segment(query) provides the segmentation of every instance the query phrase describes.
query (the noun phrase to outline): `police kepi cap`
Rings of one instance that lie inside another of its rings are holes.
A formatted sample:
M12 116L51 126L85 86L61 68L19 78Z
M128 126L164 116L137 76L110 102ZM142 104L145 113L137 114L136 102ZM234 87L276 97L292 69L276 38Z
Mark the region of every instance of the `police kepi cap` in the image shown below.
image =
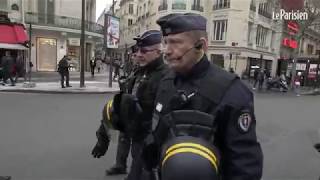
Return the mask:
M206 31L206 25L207 21L205 17L202 16L197 14L191 13L182 14L174 13L175 14L170 14L160 18L157 20L157 24L161 27L161 29L163 36L166 36L170 34L175 34L193 30L199 30Z
M135 43L135 45L131 46L131 51L132 53L136 53L138 49L138 47Z
M140 36L138 36L134 38L133 39L137 41L137 46L142 47L149 46L162 43L161 42L161 37L162 39L161 31L157 30L149 30L145 32Z

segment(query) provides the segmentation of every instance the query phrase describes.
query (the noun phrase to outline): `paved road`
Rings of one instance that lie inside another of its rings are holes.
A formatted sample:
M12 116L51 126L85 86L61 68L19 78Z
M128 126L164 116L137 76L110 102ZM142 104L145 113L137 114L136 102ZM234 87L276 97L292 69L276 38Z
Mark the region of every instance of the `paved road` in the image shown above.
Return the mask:
M115 180L123 179L123 176L109 177L104 177L104 170L113 164L115 158L116 134L113 134L113 139L107 156L97 160L90 156L91 149L95 142L95 131L99 123L101 108L110 95L77 95L71 94L65 95L0 93L0 176L10 175L15 180L71 180L98 180L102 179ZM258 135L263 147L265 158L264 180L285 179L317 180L320 175L320 154L313 148L313 144L320 141L320 97L309 96L297 97L274 93L270 94L256 94L256 115L258 119Z

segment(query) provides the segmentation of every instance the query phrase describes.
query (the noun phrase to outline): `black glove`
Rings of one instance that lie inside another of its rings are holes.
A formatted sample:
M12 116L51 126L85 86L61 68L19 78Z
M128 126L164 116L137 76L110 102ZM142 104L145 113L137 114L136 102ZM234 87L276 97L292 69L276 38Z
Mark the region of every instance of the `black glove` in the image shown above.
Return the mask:
M91 154L92 154L94 158L101 158L99 157L104 156L108 148L109 144L110 143L101 143L98 141L93 149Z
M96 133L97 138L98 140L94 148L93 149L91 154L92 154L94 158L101 158L99 157L104 156L108 148L110 139L110 135L109 135L107 127L103 124L103 121L102 121L100 126Z
M150 133L145 140L144 145L142 152L142 158L145 169L150 172L151 171L158 166L160 159L160 150L158 144L155 143L154 140L153 136Z

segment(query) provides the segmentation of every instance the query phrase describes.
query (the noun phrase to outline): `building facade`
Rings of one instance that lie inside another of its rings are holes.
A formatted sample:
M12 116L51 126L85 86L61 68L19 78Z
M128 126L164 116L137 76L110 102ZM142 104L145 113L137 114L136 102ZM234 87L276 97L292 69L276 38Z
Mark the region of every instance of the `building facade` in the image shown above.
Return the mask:
M72 70L77 72L80 68L80 46L81 24L81 2L77 0L1 0L0 7L6 6L8 10L8 16L12 21L24 23L31 37L31 61L34 66L32 70L35 71L56 71L58 62L64 55L68 55L71 59ZM103 41L103 26L96 24L95 21L96 1L91 0L86 2L86 21L85 26L86 30L85 43L85 69L89 70L89 61L94 55L96 43Z
M278 8L274 2L262 0L161 0L157 1L145 0L121 0L115 15L120 18L120 45L116 53L121 54L123 59L127 59L128 48L136 42L132 38L147 30L154 29L160 29L155 20L170 13L196 13L207 17L207 28L209 44L209 48L207 52L208 57L211 61L227 70L232 69L240 76L252 78L255 69L259 68L270 71L272 76L280 74L282 67L288 68L289 62L284 63L283 59L289 59L292 48L284 43L288 37L288 21L276 20L272 18L272 14ZM302 49L301 51L305 53L304 49L308 49L314 53L318 50L318 35L315 30L309 29L307 34L304 38L303 42L296 44Z
M313 21L310 21L311 25L304 27L304 23L299 22L294 20L285 20L279 21L279 28L281 25L281 31L280 48L277 65L277 69L276 71L277 75L284 73L289 77L295 76L298 72L302 72L303 80L302 85L306 85L309 86L314 85L317 75L320 74L320 70L319 66L320 60L320 16ZM303 9L309 7L306 7L308 0L295 0L296 2L294 7L290 2L282 4L282 9L294 10L298 10L303 11ZM302 35L298 33L304 29L307 28ZM301 38L297 38L297 36L301 36Z
M116 14L120 19L120 43L119 52L122 52L123 58L127 48L134 44L133 37L149 29L160 29L155 20L170 13L196 13L207 17L207 29L209 41L209 48L207 54L210 60L227 70L233 68L237 74L242 75L242 74L253 75L254 68L259 67L270 70L275 74L277 56L276 52L278 48L276 42L277 38L276 33L276 28L271 17L272 6L270 4L256 0L243 0L239 1L235 0L162 0L158 1L142 0L122 0Z

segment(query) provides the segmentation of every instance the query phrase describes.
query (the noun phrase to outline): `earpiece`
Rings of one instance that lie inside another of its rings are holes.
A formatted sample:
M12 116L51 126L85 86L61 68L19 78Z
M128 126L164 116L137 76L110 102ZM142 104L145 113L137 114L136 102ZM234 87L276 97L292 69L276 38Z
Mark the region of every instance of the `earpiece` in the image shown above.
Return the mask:
M198 50L202 49L203 45L204 44L200 41L199 41L195 43L194 48Z

